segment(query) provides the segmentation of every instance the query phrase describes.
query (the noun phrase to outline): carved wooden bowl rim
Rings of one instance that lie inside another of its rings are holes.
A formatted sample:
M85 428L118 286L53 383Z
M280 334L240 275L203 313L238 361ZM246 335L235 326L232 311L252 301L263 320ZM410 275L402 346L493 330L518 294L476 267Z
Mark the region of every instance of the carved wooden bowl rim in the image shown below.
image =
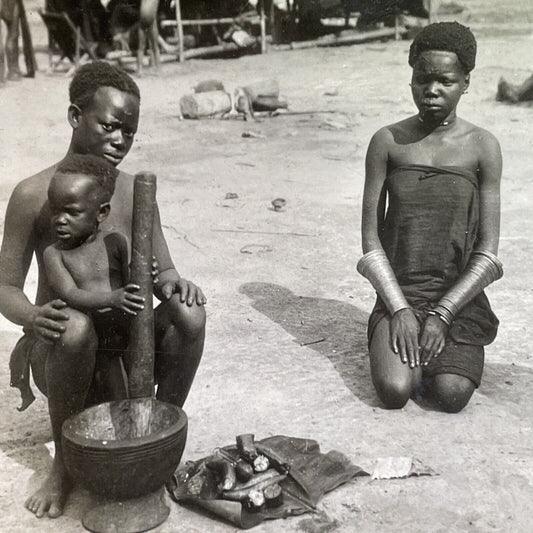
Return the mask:
M152 407L156 409L164 408L169 412L176 415L175 420L162 429L141 437L122 439L91 438L79 433L82 422L89 412L108 408L113 404L124 404L124 408L128 408L132 403L146 401L146 399L125 399L127 400L112 401L92 406L66 420L62 428L63 438L71 445L100 452L111 452L118 453L122 450L141 448L145 447L156 448L165 441L171 440L180 436L183 430L187 428L188 420L186 413L178 406L152 399Z

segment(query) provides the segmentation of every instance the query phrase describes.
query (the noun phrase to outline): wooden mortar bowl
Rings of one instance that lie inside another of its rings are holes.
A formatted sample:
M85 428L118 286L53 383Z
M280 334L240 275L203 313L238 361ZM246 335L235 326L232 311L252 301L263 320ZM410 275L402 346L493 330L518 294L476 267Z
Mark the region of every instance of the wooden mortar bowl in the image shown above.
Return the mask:
M62 430L62 441L65 465L73 480L98 495L118 500L140 497L160 489L171 477L180 462L185 445L187 433L187 417L184 411L176 406L149 398L140 398L103 403L89 408L65 421Z

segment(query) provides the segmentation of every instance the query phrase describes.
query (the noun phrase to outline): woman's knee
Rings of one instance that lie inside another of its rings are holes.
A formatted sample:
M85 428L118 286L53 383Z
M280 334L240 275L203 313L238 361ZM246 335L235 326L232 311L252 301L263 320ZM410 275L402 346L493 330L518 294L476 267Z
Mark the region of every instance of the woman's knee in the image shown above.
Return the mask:
M443 411L449 413L458 413L467 405L475 389L475 385L470 379L463 376L452 374L439 374L435 376L432 391L434 399Z
M404 407L410 398L412 385L410 379L403 379L400 377L392 378L385 378L381 376L373 376L373 384L380 399L388 409L400 409Z
M82 349L84 352L96 350L98 343L92 320L88 315L76 310L68 308L64 310L69 316L69 320L65 322L66 330L61 336L61 348L66 351L79 354Z
M386 408L393 409L399 409L405 406L410 397L413 383L418 381L420 377L420 373L412 370L406 365L402 363L398 354L394 353L390 347L389 330L389 319L382 319L375 328L370 348L370 363L372 379L374 386L381 401L385 404Z

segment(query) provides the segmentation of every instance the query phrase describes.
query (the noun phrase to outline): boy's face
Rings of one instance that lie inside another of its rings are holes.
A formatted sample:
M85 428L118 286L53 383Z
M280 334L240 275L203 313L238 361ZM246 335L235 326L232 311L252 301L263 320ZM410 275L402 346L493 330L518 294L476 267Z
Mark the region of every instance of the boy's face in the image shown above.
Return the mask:
M109 205L102 202L101 197L98 193L97 186L91 178L83 174L56 174L51 181L48 191L48 196L51 213L51 223L57 239L61 242L64 248L73 248L83 243L97 230L99 222L103 221L102 214L102 207Z
M91 154L103 157L116 167L129 151L131 147L137 130L139 118L139 99L135 96L112 87L102 86L96 91L91 101L83 111L73 104L69 109L69 121L73 129L73 148L76 153L85 154Z
M437 122L441 122L454 113L461 96L468 86L469 82L469 75L464 73L456 54L452 52L431 50L422 53L414 66L411 83L411 88L414 101L419 111L421 118L428 118Z

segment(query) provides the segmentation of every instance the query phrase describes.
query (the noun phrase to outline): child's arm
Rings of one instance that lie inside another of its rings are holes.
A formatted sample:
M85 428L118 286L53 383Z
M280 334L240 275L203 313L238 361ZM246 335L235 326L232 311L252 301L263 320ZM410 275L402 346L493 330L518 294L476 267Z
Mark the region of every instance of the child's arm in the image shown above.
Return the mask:
M380 238L380 229L384 220L386 193L384 186L388 171L389 147L393 141L392 134L388 128L383 128L374 135L369 145L366 158L366 167L362 214L362 243L364 255L372 252L375 258L379 260L379 276L384 283L373 283L376 290L386 305L391 315L390 332L390 338L393 351L399 355L403 363L409 363L412 368L420 364L420 359L418 345L418 323L414 314L403 294L385 254ZM372 261L365 261L365 255L359 266L360 272L364 261L369 268ZM367 255L366 259L371 259L371 255Z
M122 271L122 283L125 285L129 283L130 279L130 273L129 262L130 260L128 250L128 243L127 239L125 235L118 232L114 234L117 240L117 248L119 256L119 259Z
M110 307L120 309L130 314L134 314L138 311L143 309L144 298L135 293L140 289L137 285L129 284L122 288L107 292L96 292L79 289L71 275L65 266L60 253L52 244L44 250L43 261L50 286L55 293L72 307L84 311L90 311Z

